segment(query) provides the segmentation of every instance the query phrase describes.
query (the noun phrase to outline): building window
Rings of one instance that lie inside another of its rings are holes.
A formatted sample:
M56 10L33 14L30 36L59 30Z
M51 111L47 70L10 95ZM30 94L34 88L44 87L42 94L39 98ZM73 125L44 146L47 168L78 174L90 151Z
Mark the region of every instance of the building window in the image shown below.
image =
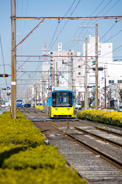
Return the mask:
M113 84L114 82L114 80L109 80L109 84Z
M111 48L111 45L107 46L110 48Z
M122 80L119 80L116 82L121 83L122 83Z
M78 75L81 75L81 72L78 72Z

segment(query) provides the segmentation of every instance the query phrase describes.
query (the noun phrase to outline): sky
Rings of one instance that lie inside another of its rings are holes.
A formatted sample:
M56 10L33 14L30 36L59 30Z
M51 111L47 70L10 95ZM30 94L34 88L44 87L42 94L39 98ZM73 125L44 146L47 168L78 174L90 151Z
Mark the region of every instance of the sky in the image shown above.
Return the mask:
M101 43L106 42L113 43L113 59L122 58L122 19L118 19L116 23L114 19L106 19L102 20L61 20L59 24L57 20L46 20L24 41L17 49L17 55L42 55L45 41L50 52L58 49L58 43L62 41L62 46L63 50L73 49L75 53L80 52L82 53L82 47L83 43L77 41L73 42L72 39L82 39L89 38L89 35L95 36L95 29L84 29L79 26L94 26L98 23L98 33ZM122 0L57 0L16 0L16 16L21 17L79 17L102 16L122 16ZM11 0L0 0L0 74L5 73L11 75L11 16ZM31 31L36 27L40 20L16 20L16 45ZM37 72L33 73L26 72L28 73L17 72L17 95L23 92L26 86L33 83L32 79L28 82L23 79L30 79L37 78L40 74ZM38 58L32 58L29 60L34 62L28 62L23 66L21 70L26 71L37 71L41 70L42 63L42 59ZM7 78L0 78L0 87L3 88L7 87L11 87L11 76ZM27 58L17 57L16 65L18 69Z

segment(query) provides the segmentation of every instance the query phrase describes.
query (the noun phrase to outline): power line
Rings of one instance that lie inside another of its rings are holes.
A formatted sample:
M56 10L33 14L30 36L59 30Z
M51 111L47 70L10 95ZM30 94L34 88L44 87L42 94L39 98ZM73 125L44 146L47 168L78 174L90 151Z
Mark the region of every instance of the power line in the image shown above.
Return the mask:
M65 27L69 20L68 18L67 20L63 27L59 33L55 40L52 44L50 49L51 49L59 37L60 35L63 31ZM79 4L81 0L79 0L73 11L70 16L71 17L74 12ZM65 17L62 18L65 19ZM60 20L60 19L61 18L57 19ZM74 0L74 2L75 2L75 1Z
M104 13L104 15L111 10L119 1L119 0L113 4L112 7L109 8L109 11L108 9L106 13ZM105 6L97 15L103 11L110 3L112 0L110 0L106 6L105 4ZM104 0L99 4L98 9L104 1ZM87 34L88 30L87 30L85 34L84 33L83 37ZM90 16L92 15L97 8L96 8ZM94 23L98 22L96 21L94 22L92 23ZM81 33L77 36L79 37ZM77 44L75 42L75 44L73 46ZM91 20L87 23L88 24ZM85 21L82 23L83 24Z
M104 1L104 0L97 6L99 7L95 8L95 9L89 16L93 15L93 13L97 10L98 10L98 9ZM77 31L78 33L79 28L78 28L75 33L73 37L73 38L76 37ZM65 48L67 44L68 45L71 41L72 40L68 41L64 46ZM81 23L84 24L84 23L86 20ZM77 44L76 42L73 46ZM82 33L78 34L80 35ZM67 47L68 47L68 46L67 45ZM79 36L78 36L78 37L79 37Z
M56 28L50 43L49 46L50 49L50 46L52 43L58 29L59 25L60 22L61 24L61 21L59 21ZM74 4L76 0L74 0L72 4L68 10L65 14L64 17L65 17L70 10Z

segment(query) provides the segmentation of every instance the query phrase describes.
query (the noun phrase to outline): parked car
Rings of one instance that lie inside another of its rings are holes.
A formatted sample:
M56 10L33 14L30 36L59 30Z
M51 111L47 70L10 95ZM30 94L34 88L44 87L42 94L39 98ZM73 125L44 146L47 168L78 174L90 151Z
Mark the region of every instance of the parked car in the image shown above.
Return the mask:
M30 108L31 106L31 104L24 104L23 107Z
M75 108L75 109L80 110L81 110L81 103L76 103Z
M1 108L5 108L6 106L7 105L3 104L2 103Z
M118 108L118 112L122 112L122 106L119 106Z

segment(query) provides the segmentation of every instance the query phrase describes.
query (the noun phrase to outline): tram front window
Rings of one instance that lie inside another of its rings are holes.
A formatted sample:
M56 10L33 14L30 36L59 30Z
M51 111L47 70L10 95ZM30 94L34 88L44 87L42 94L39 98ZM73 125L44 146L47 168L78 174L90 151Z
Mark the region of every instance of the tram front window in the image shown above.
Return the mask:
M53 97L52 95L53 99L53 107L71 107L72 105L72 93L68 92L56 92L58 93L53 93Z

